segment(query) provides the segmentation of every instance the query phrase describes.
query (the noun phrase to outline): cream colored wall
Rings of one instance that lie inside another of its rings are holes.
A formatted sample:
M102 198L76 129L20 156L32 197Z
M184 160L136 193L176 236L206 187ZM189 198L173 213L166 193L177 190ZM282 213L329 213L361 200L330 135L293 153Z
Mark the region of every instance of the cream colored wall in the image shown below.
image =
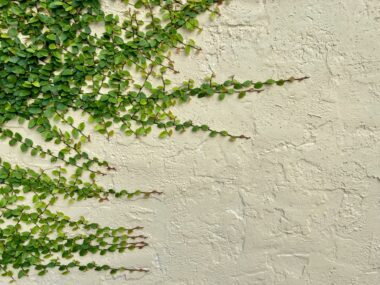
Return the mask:
M85 215L88 219L115 226L143 225L150 238L150 248L130 254L117 254L96 260L118 265L144 266L151 269L149 274L119 275L113 277L100 273L74 273L67 276L51 273L41 279L34 276L16 283L31 285L119 285L123 284L202 285L224 284L259 285L349 285L375 285L380 283L380 0L232 0L230 4L222 7L222 17L211 23L204 17L204 33L195 37L204 52L187 58L177 56L177 67L181 72L176 81L191 77L199 79L213 72L222 80L234 74L241 79L262 79L309 75L312 79L280 88L273 88L259 95L251 95L241 101L230 98L223 102L204 99L181 108L181 116L219 128L252 136L251 140L231 143L223 139L211 139L202 134L184 134L162 141L153 136L141 139L134 139L118 136L109 143L99 136L90 147L92 152L108 159L119 169L103 181L104 185L130 189L159 190L166 192L161 198L132 202L121 200L99 204L95 201L62 206L72 216ZM16 157L2 146L3 156L24 165L37 165L23 154ZM107 11L120 12L123 7L115 2L104 0Z

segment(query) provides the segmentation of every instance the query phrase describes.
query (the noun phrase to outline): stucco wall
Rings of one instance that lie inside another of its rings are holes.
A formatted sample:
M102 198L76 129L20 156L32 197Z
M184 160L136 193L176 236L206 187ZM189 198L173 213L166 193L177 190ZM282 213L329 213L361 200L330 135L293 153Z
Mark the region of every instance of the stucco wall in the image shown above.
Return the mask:
M34 276L16 283L31 285L91 285L152 284L175 285L195 284L320 285L375 285L380 283L380 6L378 0L235 0L221 8L222 16L213 23L204 18L204 33L195 37L204 52L187 58L176 56L177 67L181 72L176 81L192 77L199 79L213 72L222 80L233 74L242 79L262 79L309 75L312 79L280 88L273 88L259 95L251 95L241 101L230 98L222 103L215 100L196 100L180 109L182 118L191 118L196 122L205 122L214 127L252 136L251 140L232 143L224 139L212 139L201 133L177 135L167 140L158 140L155 135L140 140L118 136L109 143L98 135L90 147L92 152L111 161L119 169L103 181L104 185L130 189L161 190L165 193L161 198L131 202L125 199L99 204L94 201L61 206L72 216L84 215L89 219L114 226L143 225L151 246L141 251L93 259L119 265L143 266L151 269L148 274L120 274L113 277L100 273L74 273L67 276L51 273L41 279ZM3 158L25 165L49 165L33 161L24 155L15 156L2 144ZM120 12L123 6L108 0L103 2L108 11Z

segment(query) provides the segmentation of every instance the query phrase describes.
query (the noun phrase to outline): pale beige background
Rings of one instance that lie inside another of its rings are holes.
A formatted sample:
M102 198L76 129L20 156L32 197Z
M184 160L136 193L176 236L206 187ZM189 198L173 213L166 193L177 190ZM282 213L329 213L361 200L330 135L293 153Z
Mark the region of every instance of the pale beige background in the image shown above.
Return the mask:
M114 226L145 225L144 232L150 236L150 248L131 254L109 256L95 259L117 265L141 266L150 268L150 273L143 275L119 275L112 277L103 273L74 273L65 277L53 272L41 279L34 276L16 283L31 285L119 285L123 284L202 285L210 284L273 285L377 285L380 281L380 0L234 0L222 9L222 17L211 23L204 17L204 33L195 37L204 52L187 58L177 56L177 67L181 72L176 81L192 77L199 79L213 72L222 80L233 74L244 80L310 75L310 80L280 88L273 88L259 95L252 95L240 101L231 98L223 102L204 99L181 108L181 116L209 124L214 127L252 136L253 140L231 143L223 139L211 139L204 135L177 135L171 139L162 141L153 136L139 140L117 136L110 144L99 136L91 146L91 151L115 164L119 170L103 181L104 185L130 189L161 190L166 194L158 199L132 202L122 200L99 204L93 201L64 207L73 216L84 215L89 219ZM11 152L2 145L3 157L23 165L48 165ZM124 7L116 2L106 0L102 2L108 11L121 13Z

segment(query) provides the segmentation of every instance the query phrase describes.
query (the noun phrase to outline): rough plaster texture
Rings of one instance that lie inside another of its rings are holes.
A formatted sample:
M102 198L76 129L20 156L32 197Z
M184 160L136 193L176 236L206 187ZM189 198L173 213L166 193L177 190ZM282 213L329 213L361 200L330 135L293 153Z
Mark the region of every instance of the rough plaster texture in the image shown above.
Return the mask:
M114 226L145 225L144 232L150 236L151 247L131 254L108 256L104 259L94 257L99 261L106 260L113 264L149 267L151 271L144 275L119 275L113 277L100 273L75 273L67 276L51 273L42 279L34 276L16 283L31 285L93 285L152 284L179 285L191 284L292 285L375 285L380 283L380 57L380 0L335 0L331 1L303 0L235 0L222 8L222 17L213 23L204 19L204 33L196 37L204 52L187 58L177 56L177 67L181 72L176 81L191 77L201 78L215 71L220 80L234 74L241 79L260 79L310 75L308 81L270 90L259 95L253 95L241 101L231 98L223 102L212 100L195 100L189 105L180 108L181 116L208 123L214 127L252 136L251 140L231 143L223 139L211 139L204 135L176 135L173 139L161 141L154 136L138 140L119 136L109 143L99 136L90 147L93 152L109 159L119 170L103 181L106 186L163 190L165 194L158 199L134 201L120 200L101 204L90 202L61 206L73 216L85 215L89 219ZM4 156L23 165L49 165L33 161L23 155L16 157L2 145ZM103 2L108 11L122 12L122 5L107 0Z

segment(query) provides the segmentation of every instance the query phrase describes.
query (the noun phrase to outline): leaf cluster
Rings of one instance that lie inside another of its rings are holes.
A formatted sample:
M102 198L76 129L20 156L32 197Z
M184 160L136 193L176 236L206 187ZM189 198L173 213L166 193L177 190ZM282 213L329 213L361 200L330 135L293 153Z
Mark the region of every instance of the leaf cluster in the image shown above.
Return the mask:
M181 120L171 111L176 104L189 102L193 98L206 98L216 96L220 101L229 96L245 97L248 93L261 93L267 86L302 80L306 78L290 78L286 80L247 81L241 82L232 78L218 84L212 75L199 84L190 79L177 86L171 87L170 73L178 73L171 57L173 51L187 54L201 51L194 41L183 36L183 31L201 31L197 17L208 10L214 16L219 14L218 5L224 2L219 0L123 0L126 8L123 16L105 14L98 0L28 0L22 1L0 0L0 139L28 155L49 159L51 163L62 163L53 172L37 171L8 164L2 161L0 167L0 270L3 275L11 278L27 276L31 269L35 269L41 275L54 268L66 274L75 268L82 271L93 270L105 270L115 273L121 270L132 272L146 270L139 268L118 268L93 263L83 264L75 255L98 254L102 255L116 251L121 252L147 246L144 235L134 233L141 227L127 229L102 226L84 219L72 220L63 213L49 210L59 197L71 200L96 199L104 201L110 197L145 198L161 193L156 191L150 192L106 189L96 184L96 177L114 169L108 162L86 152L83 146L91 141L90 130L100 133L109 139L118 131L128 136L146 136L155 128L160 129L159 138L170 137L174 132L201 131L208 133L211 137L220 136L233 140L247 136L232 134L225 130L216 130L205 124L198 124L190 120ZM12 120L16 120L41 136L45 144L39 144L6 126ZM97 36L93 25L104 25L104 32ZM73 119L72 112L81 112L87 119ZM59 147L58 151L51 150L51 144ZM74 168L74 173L69 175L67 168ZM31 203L26 201L31 195Z

